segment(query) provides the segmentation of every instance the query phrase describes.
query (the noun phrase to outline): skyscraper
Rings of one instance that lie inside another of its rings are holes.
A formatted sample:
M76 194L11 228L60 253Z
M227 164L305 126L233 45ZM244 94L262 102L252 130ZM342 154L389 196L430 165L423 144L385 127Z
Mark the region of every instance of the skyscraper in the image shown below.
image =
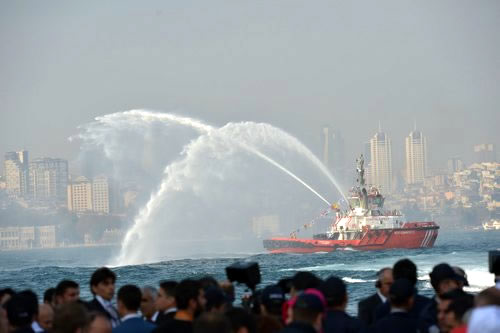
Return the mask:
M68 162L62 159L44 158L37 158L29 164L29 186L30 196L34 201L41 202L47 202L63 204L66 202L67 196L68 172Z
M379 131L370 139L370 180L371 184L377 187L384 193L390 193L392 189L392 154L391 141L386 134L382 132L380 127Z
M426 139L421 132L416 130L416 127L409 135L406 139L405 145L406 151L406 184L414 184L423 183L425 177L427 173L427 152Z
M87 213L110 214L110 184L108 178L102 175L96 177L92 180L90 180L85 177L79 177L72 181L68 185L68 193L67 197L68 203L68 210L78 213Z
M12 197L26 197L28 194L29 171L28 164L28 152L23 150L18 152L8 152L5 154L4 165L5 176L6 186L7 193Z

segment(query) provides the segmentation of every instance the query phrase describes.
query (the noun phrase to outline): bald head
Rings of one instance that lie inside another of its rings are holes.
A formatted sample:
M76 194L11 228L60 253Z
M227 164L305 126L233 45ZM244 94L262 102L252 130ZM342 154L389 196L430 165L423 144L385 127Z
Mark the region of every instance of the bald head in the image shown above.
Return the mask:
M48 304L39 304L38 324L46 331L50 331L52 330L52 326L54 314L52 307Z

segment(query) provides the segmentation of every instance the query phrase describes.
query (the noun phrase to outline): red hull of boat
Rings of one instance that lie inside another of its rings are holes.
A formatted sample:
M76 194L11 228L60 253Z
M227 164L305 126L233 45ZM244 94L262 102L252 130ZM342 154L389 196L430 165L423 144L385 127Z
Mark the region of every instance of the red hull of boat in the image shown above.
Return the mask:
M272 238L264 241L264 247L272 253L299 253L330 252L350 248L358 250L378 250L398 248L428 248L433 246L438 234L439 227L433 222L411 222L405 224L402 228L369 230L365 232L360 239L350 240L309 239L305 239L278 237Z

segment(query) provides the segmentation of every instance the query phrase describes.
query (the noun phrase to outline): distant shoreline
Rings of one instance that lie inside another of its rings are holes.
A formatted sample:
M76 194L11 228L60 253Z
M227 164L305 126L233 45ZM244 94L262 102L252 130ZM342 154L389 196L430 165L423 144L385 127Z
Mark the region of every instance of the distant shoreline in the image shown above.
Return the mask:
M57 249L76 248L85 248L106 247L116 247L121 245L121 243L106 243L104 244L70 244L60 245L52 247L47 247L15 248L2 248L1 247L0 252L9 252L22 251L43 250Z

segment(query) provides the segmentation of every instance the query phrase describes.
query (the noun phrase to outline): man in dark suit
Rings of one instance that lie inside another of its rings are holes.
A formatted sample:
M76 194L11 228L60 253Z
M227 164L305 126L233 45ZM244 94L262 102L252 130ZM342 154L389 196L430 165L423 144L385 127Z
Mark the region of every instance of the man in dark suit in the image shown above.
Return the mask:
M400 279L406 279L410 281L415 288L417 281L417 268L415 264L410 260L405 258L398 261L394 264L393 269L393 275L394 281ZM418 294L417 289L415 289L416 293L414 297L413 307L409 310L408 314L413 318L418 319L422 311L427 305L430 301L430 299L424 296ZM379 320L384 317L390 313L390 304L387 300L386 302L378 306L375 311L375 322Z
M141 291L136 285L125 285L119 289L117 297L118 312L121 319L121 323L113 329L113 333L149 333L156 327L151 323L144 320L138 312L141 304L141 298L142 296Z
M175 289L179 282L173 281L162 281L159 286L158 295L155 301L155 306L158 313L153 316L155 324L159 326L167 320L173 318L177 311L175 296Z
M375 284L377 289L376 293L362 300L358 304L358 318L361 322L364 327L371 327L375 319L375 311L377 307L381 304L385 302L389 294L389 290L393 282L392 268L386 267L378 271L377 276L377 280Z
M396 279L394 282L389 291L390 314L389 314L374 324L372 332L375 333L399 333L403 332L408 333L417 333L417 322L415 317L409 315L409 311L413 308L415 297L415 288L413 282L406 279Z
M87 308L91 311L96 311L105 314L112 323L112 327L116 327L119 323L119 318L117 310L114 307L111 302L114 295L114 291L116 278L116 274L106 267L103 267L98 269L91 275L90 286L91 291L94 296L93 300L87 303Z
M357 318L354 318L348 315L345 311L348 301L348 297L345 283L337 277L331 276L322 283L319 288L325 297L327 305L327 309L323 324L324 332L353 333L359 332L361 328L361 324Z
M173 318L172 319L168 319L154 330L154 332L161 333L193 333L193 322L197 315L201 313L204 309L206 301L203 288L199 281L190 279L185 279L179 283L175 289L175 298L178 309Z

